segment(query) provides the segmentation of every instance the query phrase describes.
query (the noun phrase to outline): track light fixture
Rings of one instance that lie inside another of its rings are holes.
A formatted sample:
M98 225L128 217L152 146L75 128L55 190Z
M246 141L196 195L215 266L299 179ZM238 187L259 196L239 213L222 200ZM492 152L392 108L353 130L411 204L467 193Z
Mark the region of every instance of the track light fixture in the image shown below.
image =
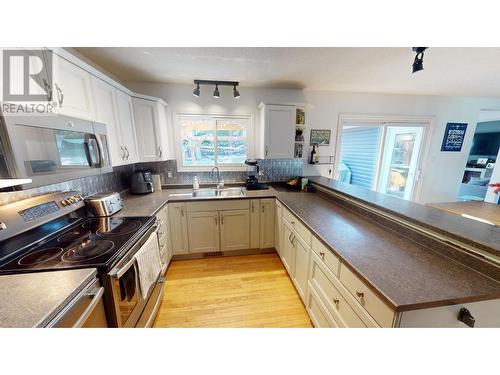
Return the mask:
M218 84L216 84L215 87L213 94L213 97L216 98L220 98L220 93L218 88Z
M200 89L199 82L193 92L193 94L195 97L199 97L200 95Z
M234 98L239 98L240 94L237 88L240 82L234 81L224 81L204 80L193 80L196 87L193 92L193 96L200 97L200 85L214 85L215 87L213 94L213 98L219 98L221 97L219 89L219 86L233 86L233 94Z
M415 59L413 65L413 73L420 71L424 69L423 65L424 51L429 47L413 47L412 49L416 54Z

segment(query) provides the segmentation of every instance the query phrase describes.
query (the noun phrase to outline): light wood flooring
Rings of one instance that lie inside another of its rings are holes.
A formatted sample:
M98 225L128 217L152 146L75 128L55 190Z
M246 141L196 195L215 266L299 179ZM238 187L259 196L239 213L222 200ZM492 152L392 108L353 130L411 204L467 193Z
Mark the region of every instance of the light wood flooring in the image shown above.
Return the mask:
M238 256L205 258L203 259L172 261L166 276L167 281L163 301L153 327L312 327L307 313L277 254L265 254Z

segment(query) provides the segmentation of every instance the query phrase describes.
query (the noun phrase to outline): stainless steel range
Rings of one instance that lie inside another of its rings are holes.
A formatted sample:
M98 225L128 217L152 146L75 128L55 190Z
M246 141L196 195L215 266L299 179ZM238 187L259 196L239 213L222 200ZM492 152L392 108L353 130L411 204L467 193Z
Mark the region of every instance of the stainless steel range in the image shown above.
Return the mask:
M28 199L0 207L0 274L34 272L79 268L97 268L100 281L105 290L104 296L108 325L114 327L140 327L151 326L162 299L164 282L159 270L157 281L150 286L146 294L141 292L139 263L136 258L137 253L145 247L158 250L155 217L114 217L90 218L86 216L83 199L77 192L66 192L46 195Z

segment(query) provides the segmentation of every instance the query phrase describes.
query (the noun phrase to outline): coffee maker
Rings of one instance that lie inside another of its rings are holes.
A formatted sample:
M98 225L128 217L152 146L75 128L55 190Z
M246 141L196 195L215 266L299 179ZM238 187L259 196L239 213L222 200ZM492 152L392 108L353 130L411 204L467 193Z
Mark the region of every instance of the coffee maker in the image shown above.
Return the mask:
M131 181L130 192L133 194L145 194L154 192L152 177L151 172L145 171L137 171L132 174Z
M262 190L270 188L265 182L259 182L258 176L260 171L257 159L248 159L244 161L247 166L247 170L246 189L249 190Z

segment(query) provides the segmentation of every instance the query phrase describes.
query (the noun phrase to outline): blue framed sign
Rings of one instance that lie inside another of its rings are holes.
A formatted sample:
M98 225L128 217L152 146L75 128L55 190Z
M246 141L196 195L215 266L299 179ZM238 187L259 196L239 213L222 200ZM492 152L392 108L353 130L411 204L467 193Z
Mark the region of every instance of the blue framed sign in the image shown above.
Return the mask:
M468 123L447 123L442 144L441 151L447 151L460 152L464 141L467 127Z

